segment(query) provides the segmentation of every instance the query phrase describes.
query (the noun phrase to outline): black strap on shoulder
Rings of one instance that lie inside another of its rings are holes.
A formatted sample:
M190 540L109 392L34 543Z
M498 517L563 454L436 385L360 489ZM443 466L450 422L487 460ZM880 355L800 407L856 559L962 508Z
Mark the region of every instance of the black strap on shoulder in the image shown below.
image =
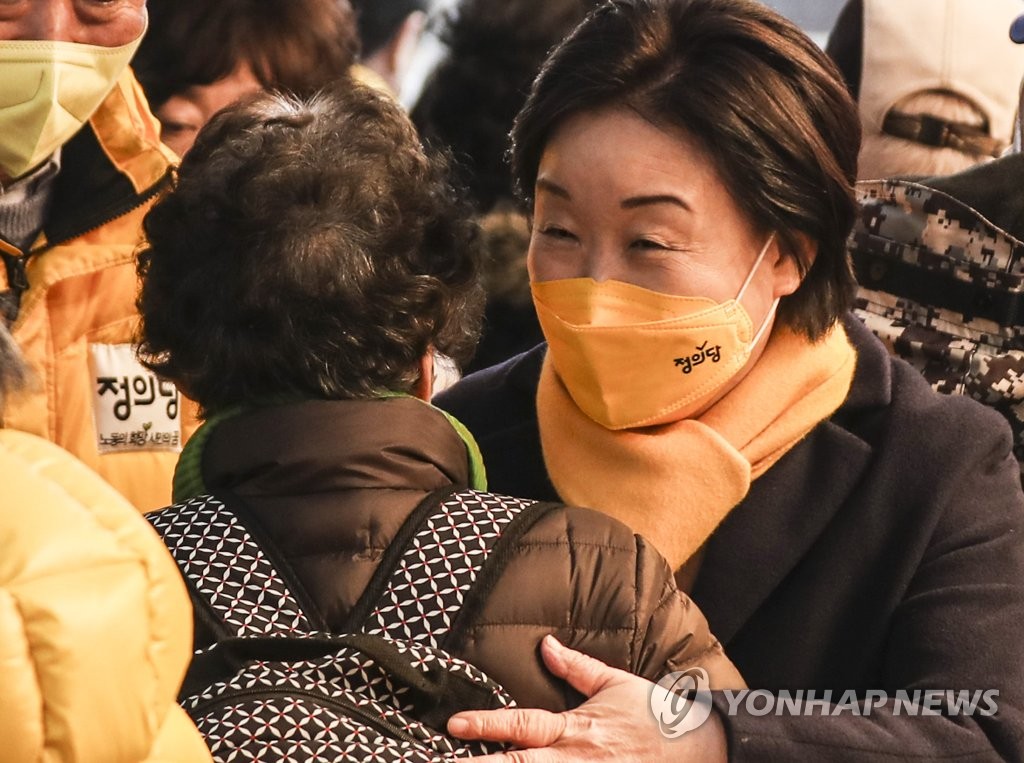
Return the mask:
M440 645L447 651L454 653L462 652L471 627L478 619L498 579L504 572L508 563L515 554L521 538L541 519L551 511L562 507L562 505L550 502L538 502L519 514L503 532L501 537L496 543L470 591L466 595L463 605L453 621L449 633Z
M8 289L0 291L0 319L4 320L7 327L12 327L18 316L22 296L29 287L26 270L26 256L10 254L6 251L0 250L0 256L3 260L6 271Z
M326 621L306 587L295 573L292 567L280 553L278 547L243 498L231 491L218 491L218 496L226 506L230 509L260 547L264 554L271 563L309 622L312 631L327 631Z
M448 641L454 626L458 635L477 613L516 540L552 505L477 491L452 489L432 493L412 513L389 546L374 575L348 619L344 630L416 642L435 647ZM195 498L147 516L164 539L202 605L199 612L211 616L213 636L260 636L308 633L327 630L300 581L295 578L242 500L231 494Z
M232 637L235 630L223 620L207 599L198 592L192 579L188 577L182 576L192 605L193 619L193 652L197 654L204 651L223 639Z
M448 637L452 626L494 550L517 518L524 514L532 515L537 502L463 489L443 496L431 496L418 507L391 545L348 622L349 628L371 634L412 641L436 647Z
M229 497L231 507L218 496L206 495L191 499L146 516L162 538L194 592L206 605L223 628L214 630L222 634L224 629L236 636L254 636L278 633L309 632L322 629L321 620L304 589L291 573L287 565L275 560L274 545L263 538L260 528L237 497Z
M347 617L343 630L347 632L358 632L369 614L378 602L406 549L429 515L439 510L440 505L458 490L453 487L436 491L428 495L413 511L406 519L384 552L372 577Z

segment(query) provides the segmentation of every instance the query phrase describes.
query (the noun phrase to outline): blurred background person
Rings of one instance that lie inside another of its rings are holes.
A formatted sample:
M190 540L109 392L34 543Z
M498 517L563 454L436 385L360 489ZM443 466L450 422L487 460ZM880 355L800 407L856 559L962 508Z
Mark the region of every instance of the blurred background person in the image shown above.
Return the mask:
M359 46L354 14L347 0L149 0L150 26L133 61L133 67L153 111L161 122L161 139L181 157L189 150L199 129L219 110L242 97L264 90L279 90L307 96L347 74L357 55Z
M828 41L827 52L836 61L858 106L864 137L859 158L858 179L866 179L949 174L1000 156L1011 144L1019 87L1024 70L1024 50L1011 43L1006 31L1021 10L1020 0L849 0L842 10Z
M526 261L529 233L528 219L515 201L513 183L506 157L508 134L533 80L549 50L566 36L595 4L597 0L463 0L441 17L439 35L446 52L438 67L430 74L411 115L424 140L448 147L457 159L460 180L468 188L482 227L484 254L483 280L488 301L481 340L467 372L487 367L535 346L543 339L530 295Z
M1014 154L952 175L859 182L856 187L861 210L848 244L859 282L855 312L892 352L918 369L937 392L969 395L1004 415L1014 433L1014 454L1024 470L1024 278L1020 274L1024 256L1024 198L1020 184L1024 173L1024 156Z
M173 385L158 380L137 362L131 342L137 324L135 259L143 215L162 188L175 155L159 141L159 128L128 65L147 27L145 0L75 3L62 0L5 3L0 16L0 254L0 311L32 370L32 384L9 395L3 417L4 426L44 437L69 450L143 510L166 504L176 454L196 423Z
M5 763L32 763L42 760L91 760L109 763L205 763L211 760L201 736L175 700L191 654L191 611L185 587L166 549L138 511L102 479L61 448L32 434L0 427L0 549L0 735ZM8 395L27 384L31 374L6 327L0 322L0 412Z
M848 244L859 282L855 313L883 340L890 352L914 365L939 392L968 395L1004 415L1014 434L1014 452L1024 474L1024 278L1020 275L1024 256L1024 155L1014 152L999 159L974 166L955 174L859 182L856 189L861 210ZM1013 22L1010 35L1016 43L1024 42L1023 15Z
M378 87L384 86L397 97L401 94L403 81L412 61L427 19L429 0L352 0L352 5L355 10L361 47L361 59L355 75L363 81Z
M458 160L457 175L469 190L471 201L484 213L502 201L510 201L515 193L507 155L508 134L528 92L530 85L551 48L561 41L599 0L521 0L512 3L495 0L463 0L439 17L437 33L445 46L445 56L429 76L411 116L423 140L449 148Z

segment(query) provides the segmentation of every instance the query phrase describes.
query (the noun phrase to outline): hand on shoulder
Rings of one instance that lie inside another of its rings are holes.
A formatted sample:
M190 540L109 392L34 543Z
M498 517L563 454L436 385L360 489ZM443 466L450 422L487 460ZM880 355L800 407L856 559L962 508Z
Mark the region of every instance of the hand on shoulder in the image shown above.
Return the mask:
M652 691L665 691L647 680L608 666L593 658L565 647L549 635L542 643L542 656L549 670L588 697L588 701L576 709L562 713L525 709L468 712L455 715L449 722L448 731L459 738L503 741L523 749L472 759L484 763L597 763L604 761L623 763L643 763L701 761L712 763L727 760L726 736L720 720L714 712L700 728L671 740L664 736L650 710Z

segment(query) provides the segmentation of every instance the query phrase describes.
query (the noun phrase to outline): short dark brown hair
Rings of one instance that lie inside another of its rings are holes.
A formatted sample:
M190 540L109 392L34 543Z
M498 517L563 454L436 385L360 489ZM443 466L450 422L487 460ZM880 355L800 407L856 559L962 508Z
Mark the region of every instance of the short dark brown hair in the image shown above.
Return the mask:
M797 291L780 302L779 320L814 339L822 335L851 304L856 284L844 245L857 211L853 193L860 137L858 113L835 67L817 45L789 21L753 0L611 0L594 11L547 60L513 129L513 171L521 197L530 202L543 149L554 129L571 115L615 104L632 109L653 123L672 126L692 137L706 152L738 205L758 229L777 232L788 252L800 252L794 233L807 234L819 247L814 263L798 262L805 278Z
M303 96L312 94L345 74L358 55L359 45L355 17L348 0L148 0L149 26L132 65L152 108L157 109L170 98L194 86L208 85L229 75L241 64L248 64L263 88L288 91Z
M143 284L138 304L142 319L140 356L149 368L175 382L209 415L227 407L294 396L338 400L410 391L419 377L419 361L432 347L462 363L469 359L478 336L482 302L475 231L469 212L447 181L447 161L426 154L402 108L386 95L350 81L338 88L306 99L268 93L219 113L202 131L178 171L171 191L155 205L143 221L148 244L140 255L139 271Z

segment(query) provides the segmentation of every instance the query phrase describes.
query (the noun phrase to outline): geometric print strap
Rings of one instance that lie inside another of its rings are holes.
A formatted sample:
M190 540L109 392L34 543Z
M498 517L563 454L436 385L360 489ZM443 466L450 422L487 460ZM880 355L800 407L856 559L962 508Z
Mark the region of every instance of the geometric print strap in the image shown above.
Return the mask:
M538 502L468 490L452 494L431 514L409 542L362 627L363 632L399 640L407 640L437 648L449 631L468 593L505 528L523 511Z
M183 574L224 623L239 637L275 635L298 631L307 633L313 630L297 601L274 566L232 511L214 496L203 495L145 516L163 539Z

